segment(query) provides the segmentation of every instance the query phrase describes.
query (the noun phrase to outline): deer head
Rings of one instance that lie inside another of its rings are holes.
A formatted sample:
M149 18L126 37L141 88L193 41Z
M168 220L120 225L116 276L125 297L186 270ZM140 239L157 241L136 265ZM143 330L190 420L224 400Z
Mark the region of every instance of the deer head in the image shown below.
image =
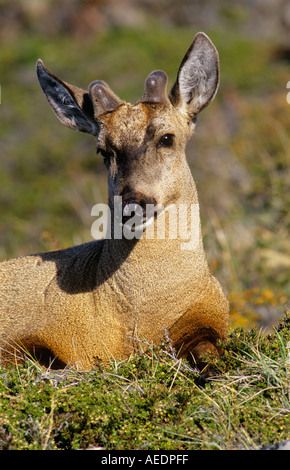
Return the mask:
M219 62L217 50L208 37L202 33L197 33L180 66L176 80L169 95L167 93L167 74L162 71L155 71L147 78L142 99L134 105L124 102L116 96L104 81L93 81L86 91L62 81L47 70L40 59L37 63L37 71L40 84L55 114L62 123L73 129L91 134L96 138L97 152L101 153L108 171L109 203L113 208L113 196L122 196L123 205L137 203L143 208L149 203L165 207L181 200L186 203L193 184L192 178L186 161L185 152L186 143L195 126L196 116L214 99L219 83ZM144 225L148 222L144 210Z

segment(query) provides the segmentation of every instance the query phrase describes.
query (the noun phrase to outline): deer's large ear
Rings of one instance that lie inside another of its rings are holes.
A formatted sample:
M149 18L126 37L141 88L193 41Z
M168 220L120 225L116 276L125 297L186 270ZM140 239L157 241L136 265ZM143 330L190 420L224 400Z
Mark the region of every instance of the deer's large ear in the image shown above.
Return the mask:
M75 130L85 132L93 135L97 134L99 129L97 123L94 119L94 112L92 103L88 92L72 85L70 85L62 81L47 70L40 58L37 62L37 73L40 85L52 109L59 120L66 126Z
M171 91L170 97L171 103L183 113L187 114L191 119L203 109L208 106L215 96L219 85L219 59L217 50L209 38L203 33L197 33L193 42L186 54L180 66L176 81Z

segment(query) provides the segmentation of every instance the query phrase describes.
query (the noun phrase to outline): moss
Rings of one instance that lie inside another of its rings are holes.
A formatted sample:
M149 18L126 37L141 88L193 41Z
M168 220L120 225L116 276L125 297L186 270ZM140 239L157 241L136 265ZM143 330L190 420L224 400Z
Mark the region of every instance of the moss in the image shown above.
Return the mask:
M167 349L154 347L140 355L135 355L125 361L112 363L111 368L104 368L100 365L93 371L79 373L71 370L61 371L48 371L32 363L1 371L0 388L0 448L5 449L77 449L95 445L110 449L226 449L255 448L289 438L289 401L286 371L286 343L289 339L290 321L288 314L271 334L262 336L256 328L248 331L238 328L232 332L226 345L224 355L213 364L215 374L208 378L204 386L198 385L197 375L186 362L177 360Z

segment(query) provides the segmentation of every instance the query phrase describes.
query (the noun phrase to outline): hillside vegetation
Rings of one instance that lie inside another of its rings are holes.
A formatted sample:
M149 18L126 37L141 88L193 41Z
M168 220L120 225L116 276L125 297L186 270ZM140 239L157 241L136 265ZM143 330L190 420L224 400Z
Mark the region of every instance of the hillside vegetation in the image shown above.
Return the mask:
M290 318L288 314L271 335L263 336L254 328L249 333L238 327L231 335L221 359L212 363L205 379L184 361L176 359L168 343L159 348L149 346L140 341L140 355L135 355L126 361L112 361L110 368L103 368L100 363L92 372L60 371L49 371L32 362L20 367L1 371L0 386L0 449L32 450L57 449L68 450L94 447L112 450L220 450L258 449L263 446L289 439L290 411L289 399L290 347L288 342L288 362L286 341L290 333Z

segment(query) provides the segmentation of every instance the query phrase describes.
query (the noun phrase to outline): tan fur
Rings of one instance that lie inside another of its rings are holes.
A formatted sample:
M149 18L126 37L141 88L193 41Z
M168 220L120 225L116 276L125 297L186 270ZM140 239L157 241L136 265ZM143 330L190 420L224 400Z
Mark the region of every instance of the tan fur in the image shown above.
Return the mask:
M1 361L6 364L21 360L24 351L31 353L46 365L55 356L54 368L68 365L89 370L99 358L104 361L125 358L139 349L138 339L157 344L167 333L182 357L193 355L198 361L204 352L218 349L217 341L225 339L228 326L228 302L219 284L209 271L199 230L198 246L193 250L181 250L181 239L146 239L146 229L142 240L107 239L55 252L26 256L3 262L0 271L0 335ZM122 102L102 82L94 82L90 98L99 100L90 111L90 106L82 107L82 91L78 88L77 113L82 112L80 129L97 136L97 148L111 153L111 162L108 169L109 203L113 207L113 196L122 194L129 199L134 193L134 200L149 198L166 207L172 204L198 204L198 196L184 153L186 142L193 130L192 115L196 114L193 107L184 115L185 105L180 103L182 89L175 93L174 99L164 99L164 88L167 80L158 72L145 87L144 99L134 105ZM68 111L62 107L63 98L56 106L54 94L47 97L59 119L67 126L77 128ZM62 82L42 67L47 81L51 75L55 84L74 98L76 88ZM174 144L169 148L159 145L160 139L166 134L174 134ZM197 47L214 47L204 35L195 38ZM83 91L86 101L89 94ZM116 158L122 158L122 166Z

